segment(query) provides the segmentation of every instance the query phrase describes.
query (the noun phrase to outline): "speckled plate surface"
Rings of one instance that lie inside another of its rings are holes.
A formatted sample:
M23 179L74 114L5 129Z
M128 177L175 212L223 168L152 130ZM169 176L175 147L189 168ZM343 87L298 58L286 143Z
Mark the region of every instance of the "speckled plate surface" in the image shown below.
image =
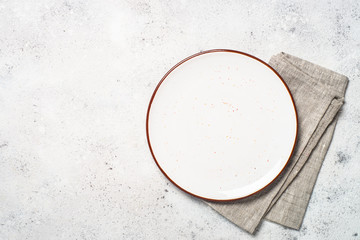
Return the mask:
M216 201L225 201L238 199L246 197L259 191L271 183L281 172L287 163L293 151L297 134L297 115L291 94L283 80L272 68L262 61L250 55L232 50L210 50L193 55L185 59L173 67L162 79L155 90L149 105L147 117L147 136L150 149L155 161L163 173L178 187L188 193L201 198Z

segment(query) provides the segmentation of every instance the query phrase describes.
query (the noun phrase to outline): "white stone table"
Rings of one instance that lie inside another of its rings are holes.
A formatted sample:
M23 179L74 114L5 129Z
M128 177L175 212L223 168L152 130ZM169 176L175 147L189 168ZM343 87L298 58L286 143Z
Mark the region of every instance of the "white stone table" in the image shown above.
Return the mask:
M0 240L32 239L277 239L360 239L360 2L356 0L348 1L256 1L124 0L113 1L87 0L48 1L2 0L0 4ZM222 217L200 201L185 194L172 185L161 173L154 163L147 146L145 135L145 120L147 105L153 90L165 71L184 57L200 51L215 48L228 48L250 53L266 61L274 54L283 51L306 59L347 75L350 80L344 105L332 143L319 176L301 231L291 230L265 221L256 235L251 236Z

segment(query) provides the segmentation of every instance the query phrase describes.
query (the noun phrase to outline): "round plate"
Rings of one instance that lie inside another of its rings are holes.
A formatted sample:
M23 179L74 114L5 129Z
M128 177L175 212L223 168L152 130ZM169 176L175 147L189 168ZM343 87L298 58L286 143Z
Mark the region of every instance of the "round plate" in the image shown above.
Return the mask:
M267 186L281 173L288 161L295 145L297 133L297 112L290 91L278 73L267 64L261 60L248 54L232 50L210 50L193 55L183 60L166 73L156 88L149 104L147 115L147 139L153 158L166 177L178 187L188 193L204 199L216 201L225 201L243 198L257 192Z

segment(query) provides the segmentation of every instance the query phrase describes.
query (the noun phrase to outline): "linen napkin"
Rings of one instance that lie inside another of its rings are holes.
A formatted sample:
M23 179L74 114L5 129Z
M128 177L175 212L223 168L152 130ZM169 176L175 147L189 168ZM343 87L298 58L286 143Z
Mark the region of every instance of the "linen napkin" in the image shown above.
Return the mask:
M269 63L282 77L288 86L293 96L298 114L298 136L297 143L292 156L287 166L280 176L269 186L253 196L230 203L205 202L222 215L243 229L253 235L263 218L294 229L300 229L310 197L323 161L333 136L337 118L337 114L344 102L344 98L348 80L346 76L337 73L286 53L281 53L272 57Z

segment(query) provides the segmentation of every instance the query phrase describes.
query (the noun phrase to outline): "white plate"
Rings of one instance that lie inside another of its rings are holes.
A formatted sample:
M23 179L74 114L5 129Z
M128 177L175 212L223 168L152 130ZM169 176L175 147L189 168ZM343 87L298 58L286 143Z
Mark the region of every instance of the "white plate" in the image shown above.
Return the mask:
M279 75L268 65L262 61L250 55L232 50L211 50L193 55L174 66L162 79L155 90L149 105L147 119L147 136L150 149L155 161L165 176L181 189L188 193L201 198L217 201L235 200L254 194L268 185L281 173L290 158L295 144L297 133L297 116L292 97L286 85Z

